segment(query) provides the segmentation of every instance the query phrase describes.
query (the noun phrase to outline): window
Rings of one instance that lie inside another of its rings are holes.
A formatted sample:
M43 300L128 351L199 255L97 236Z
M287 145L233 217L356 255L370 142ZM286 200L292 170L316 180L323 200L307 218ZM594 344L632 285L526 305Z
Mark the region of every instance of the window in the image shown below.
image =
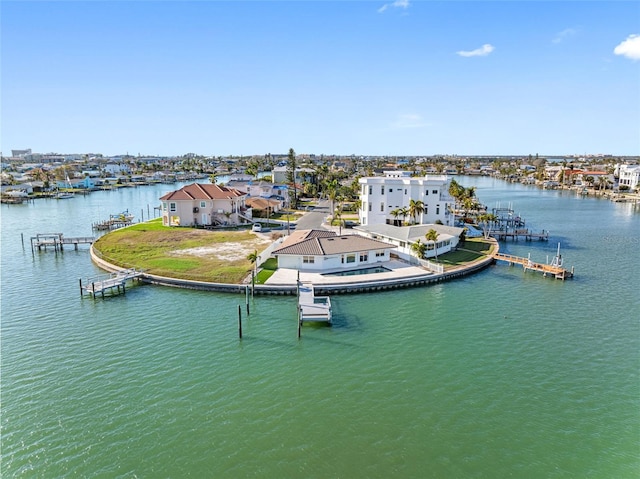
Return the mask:
M380 211L383 212L384 212L384 202L381 202L380 205Z
M428 196L429 195L429 191L427 189L425 192L425 196Z
M366 252L361 252L359 255L359 260L360 262L364 262L368 261L368 253Z
M349 263L355 263L356 259L356 255L354 254L348 254L346 257L346 262Z
M366 185L363 184L362 187L362 194L365 195L366 193Z
M372 187L370 184L369 189L369 195L372 195Z
M436 207L436 215L439 215L440 208L438 204Z
M200 204L200 208L204 208L206 207L206 203L205 201L201 201Z
M176 212L177 209L176 204L177 203L173 202L169 204L170 208L171 213L172 212Z
M436 194L438 194L438 190L432 190L432 194L438 195Z
M406 243L402 241L401 241L399 245L401 247L405 247L406 245Z
M391 188L390 187L388 191L389 191L390 194L393 190Z
M165 202L162 203L163 211L167 211L167 203Z
M385 192L385 188L383 184L381 187L381 193L383 196Z
M313 264L315 261L315 257L313 256L303 256L303 263L306 264Z
M384 252L385 254L384 250L378 250L380 251L376 251L375 256L378 257L384 257Z
M368 206L368 211L372 212L370 211L372 211L372 203L369 203Z
M405 196L407 194L407 190L405 187L404 192Z

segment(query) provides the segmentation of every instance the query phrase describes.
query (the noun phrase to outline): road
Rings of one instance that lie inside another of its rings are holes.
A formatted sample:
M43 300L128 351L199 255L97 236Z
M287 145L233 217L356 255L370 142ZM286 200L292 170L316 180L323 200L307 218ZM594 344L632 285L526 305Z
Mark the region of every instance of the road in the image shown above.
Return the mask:
M329 216L330 204L330 200L320 200L317 205L310 211L304 214L301 218L296 221L296 230L317 229L321 229L325 217Z

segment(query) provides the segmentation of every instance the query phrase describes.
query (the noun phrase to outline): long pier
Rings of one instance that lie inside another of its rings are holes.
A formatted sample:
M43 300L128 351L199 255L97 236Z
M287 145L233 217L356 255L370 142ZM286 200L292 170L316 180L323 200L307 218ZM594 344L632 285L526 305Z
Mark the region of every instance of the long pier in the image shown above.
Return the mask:
M78 245L83 244L91 244L95 241L95 237L66 237L61 233L46 233L44 234L38 234L34 237L30 238L32 250L39 249L37 250L47 249L47 247L51 247L56 251L64 249L64 245L73 245L76 250L78 249Z
M88 294L92 295L95 300L97 294L101 294L103 299L106 291L112 295L117 294L126 294L126 282L134 280L140 280L143 275L143 271L132 268L88 279L84 283L80 278L80 286L81 296Z
M564 269L561 265L561 261L556 261L549 264L539 263L531 261L530 259L501 253L494 254L494 259L507 262L511 265L515 264L519 264L523 266L524 271L530 270L535 271L542 272L543 276L552 275L557 279L564 279L573 277L574 271L572 266L571 271Z
M495 237L496 239L501 240L512 239L517 241L519 238L523 238L527 241L531 241L535 239L542 241L549 241L549 232L544 230L539 233L535 233L531 231L527 228L521 228L510 231L500 230L496 230L491 232L491 236Z

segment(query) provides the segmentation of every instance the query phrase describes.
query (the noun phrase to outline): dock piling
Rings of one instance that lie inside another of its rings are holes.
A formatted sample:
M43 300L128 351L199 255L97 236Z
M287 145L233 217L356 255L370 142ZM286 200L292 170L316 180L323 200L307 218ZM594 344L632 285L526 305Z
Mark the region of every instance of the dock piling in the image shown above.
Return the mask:
M242 339L242 310L240 305L238 305L238 327L239 339Z

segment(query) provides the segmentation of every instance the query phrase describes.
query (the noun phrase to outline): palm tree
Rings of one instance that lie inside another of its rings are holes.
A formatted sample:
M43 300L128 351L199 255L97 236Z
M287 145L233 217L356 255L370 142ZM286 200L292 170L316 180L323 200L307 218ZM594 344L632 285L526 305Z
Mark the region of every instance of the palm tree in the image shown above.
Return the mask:
M405 220L408 215L409 217L409 209L406 207L404 207L400 209L400 216L402 216L403 222L404 225L405 221Z
M410 199L408 210L409 214L413 221L414 224L415 222L415 218L424 212L424 203L420 200L418 200Z
M484 238L488 239L491 233L491 225L497 221L497 216L493 214L489 213L484 213L486 214L479 215L477 219L478 220L478 224L482 226Z
M331 211L335 211L335 201L339 194L339 184L338 180L334 178L326 182L325 188L327 195L331 202Z
M433 243L434 247L435 255L435 259L437 262L437 244L438 234L436 230L434 229L430 229L425 235L426 240Z
M397 226L397 222L398 222L397 218L402 215L402 210L399 208L397 208L393 210L389 213L394 217L394 226Z
M424 255L426 251L426 246L424 243L423 244L419 238L417 241L411 244L411 252L419 259L425 258L424 257Z
M255 250L247 256L247 259L254 265L255 271L257 274L258 261L259 257L257 251L258 250Z

